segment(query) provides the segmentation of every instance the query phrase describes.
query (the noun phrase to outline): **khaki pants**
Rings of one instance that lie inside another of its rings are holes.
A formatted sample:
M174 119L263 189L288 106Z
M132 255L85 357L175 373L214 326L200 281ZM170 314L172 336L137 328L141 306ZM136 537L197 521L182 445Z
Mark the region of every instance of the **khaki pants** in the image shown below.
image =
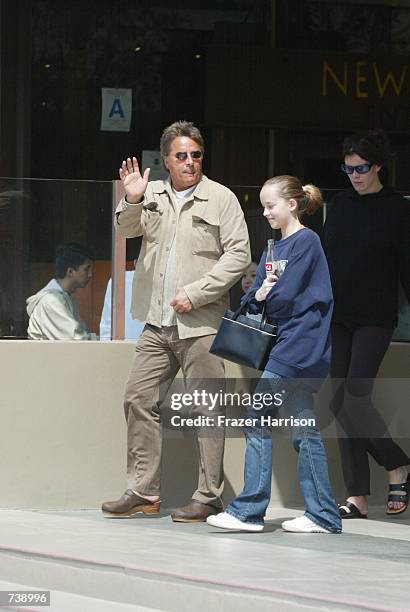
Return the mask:
M127 473L128 487L146 495L160 495L160 475L162 444L162 432L160 406L172 382L180 368L186 381L186 392L209 387L210 383L209 379L219 379L216 383L219 390L225 377L223 360L208 351L215 336L211 335L180 340L176 326L158 328L147 324L138 341L133 362L125 391L124 408L127 425ZM200 432L195 437L199 458L199 474L198 487L192 497L200 502L222 507L224 437L224 429L220 427L210 433L209 428L202 436ZM214 409L211 414L206 406L196 407L193 416L221 414L222 408Z

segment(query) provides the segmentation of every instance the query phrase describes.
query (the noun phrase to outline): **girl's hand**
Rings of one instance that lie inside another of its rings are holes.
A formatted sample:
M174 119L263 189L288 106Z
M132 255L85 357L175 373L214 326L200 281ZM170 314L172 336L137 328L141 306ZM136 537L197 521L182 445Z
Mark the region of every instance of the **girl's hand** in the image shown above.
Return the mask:
M268 274L260 288L259 288L255 294L255 299L259 302L264 301L272 288L278 280L277 276L273 274Z

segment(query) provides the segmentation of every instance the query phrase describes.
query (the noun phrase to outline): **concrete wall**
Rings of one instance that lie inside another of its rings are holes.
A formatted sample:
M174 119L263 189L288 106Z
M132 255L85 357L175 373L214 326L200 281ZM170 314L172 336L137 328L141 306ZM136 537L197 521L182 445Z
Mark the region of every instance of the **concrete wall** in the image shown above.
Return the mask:
M0 439L0 508L96 508L105 500L117 498L125 489L125 424L122 411L122 394L134 348L132 343L117 342L107 343L90 342L62 343L0 340L1 388L0 411L1 416ZM164 442L162 500L165 508L187 502L195 487L197 467L192 440L166 436ZM294 504L302 502L298 489L296 473L296 454L289 443L288 433L284 431L274 435L274 467L272 503ZM226 476L225 500L229 500L242 485L244 443L239 429L235 437L227 437L225 462ZM383 364L382 376L408 377L410 369L410 345L392 344ZM342 498L343 490L336 440L327 440L331 476L337 497ZM373 501L383 502L387 493L383 469L377 468L373 470L374 492ZM228 376L232 378L242 376L240 368L228 363ZM409 440L401 440L401 444L410 451Z

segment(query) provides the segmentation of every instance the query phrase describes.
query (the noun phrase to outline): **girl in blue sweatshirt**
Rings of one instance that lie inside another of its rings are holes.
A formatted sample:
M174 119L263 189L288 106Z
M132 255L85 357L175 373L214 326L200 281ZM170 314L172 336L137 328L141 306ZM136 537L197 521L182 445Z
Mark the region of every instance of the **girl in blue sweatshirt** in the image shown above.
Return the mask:
M281 278L265 272L266 253L262 256L255 281L246 297L251 297L249 312L256 313L261 312L265 301L268 321L277 326L277 340L256 390L260 393L278 394L296 423L292 428L292 442L298 454L298 477L306 508L304 516L281 523L285 531L302 532L341 533L341 519L331 490L323 441L316 425L313 407L313 394L327 375L330 361L330 327L333 303L328 267L318 236L301 224L300 219L304 213L311 214L323 204L319 189L311 185L302 186L298 178L290 176L277 176L267 181L261 190L260 197L265 217L272 228L281 230L282 238L275 245L275 259L287 263ZM275 409L271 403L261 410L249 409L247 415L252 426L245 428L246 443L244 489L227 507L226 511L207 518L208 524L219 528L249 531L262 531L264 524L264 517L270 500L272 469L272 429L268 422Z

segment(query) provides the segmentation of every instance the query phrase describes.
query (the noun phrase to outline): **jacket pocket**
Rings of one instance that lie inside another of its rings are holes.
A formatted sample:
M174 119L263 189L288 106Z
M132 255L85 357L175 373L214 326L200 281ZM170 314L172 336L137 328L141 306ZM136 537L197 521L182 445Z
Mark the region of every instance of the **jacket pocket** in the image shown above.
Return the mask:
M215 257L222 255L222 250L220 240L220 229L219 220L206 216L192 215L192 254L201 255Z
M162 213L158 209L154 210L150 210L144 207L143 212L143 223L145 231L145 236L148 242L158 243L160 238L160 234L162 217Z

